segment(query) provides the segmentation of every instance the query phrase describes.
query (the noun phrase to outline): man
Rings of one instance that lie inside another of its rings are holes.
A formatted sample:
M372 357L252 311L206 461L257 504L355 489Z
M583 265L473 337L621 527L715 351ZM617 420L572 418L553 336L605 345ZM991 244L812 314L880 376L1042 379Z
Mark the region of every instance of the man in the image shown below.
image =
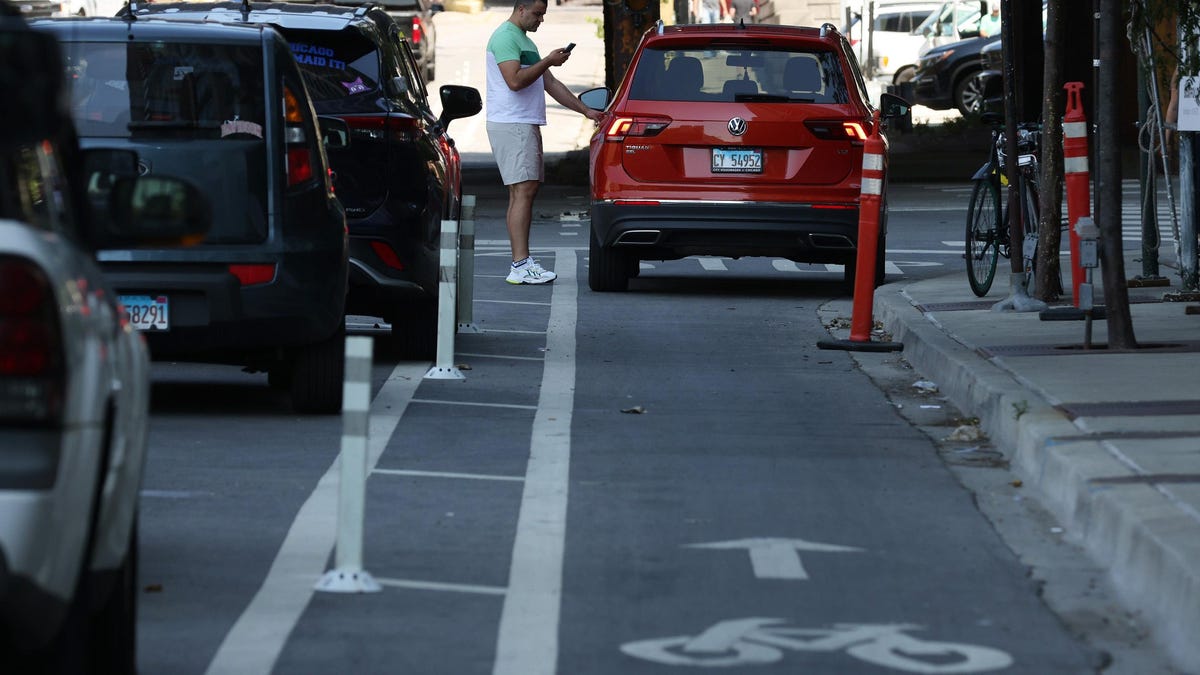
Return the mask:
M979 32L981 37L989 37L1001 35L1001 26L1000 7L998 3L993 2L991 5L991 10L989 15L982 18L980 24Z
M729 14L729 9L727 4L727 0L693 0L692 5L692 12L695 18L696 23L716 23L720 21Z
M509 198L506 220L513 261L506 280L510 284L539 284L553 281L557 275L543 267L530 256L529 245L533 203L544 176L540 126L546 124L545 93L562 105L595 121L601 118L601 112L589 108L550 72L550 68L564 64L571 54L567 48L555 48L546 58L541 58L535 45L526 33L538 30L547 10L546 0L517 0L510 17L494 31L487 45L487 132L503 181L508 188Z

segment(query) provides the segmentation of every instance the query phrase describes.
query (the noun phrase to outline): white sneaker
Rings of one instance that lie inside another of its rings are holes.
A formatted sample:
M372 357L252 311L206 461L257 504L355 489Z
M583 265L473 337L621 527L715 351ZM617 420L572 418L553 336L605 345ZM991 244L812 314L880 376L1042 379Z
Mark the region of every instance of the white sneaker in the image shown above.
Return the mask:
M531 257L529 259L529 265L539 272L542 276L548 276L551 281L557 278L556 273L548 270L541 266L539 261Z
M542 284L552 282L556 277L555 273L545 270L535 262L530 262L515 268L510 266L510 271L506 279L507 283L516 285L525 284Z

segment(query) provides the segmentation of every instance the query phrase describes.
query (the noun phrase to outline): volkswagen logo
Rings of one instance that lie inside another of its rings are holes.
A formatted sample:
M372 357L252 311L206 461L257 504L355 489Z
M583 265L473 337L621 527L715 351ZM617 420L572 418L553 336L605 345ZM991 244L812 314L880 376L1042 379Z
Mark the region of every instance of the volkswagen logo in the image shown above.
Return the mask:
M730 133L736 136L740 136L744 134L747 129L747 124L745 120L739 117L733 117L728 123L727 127Z

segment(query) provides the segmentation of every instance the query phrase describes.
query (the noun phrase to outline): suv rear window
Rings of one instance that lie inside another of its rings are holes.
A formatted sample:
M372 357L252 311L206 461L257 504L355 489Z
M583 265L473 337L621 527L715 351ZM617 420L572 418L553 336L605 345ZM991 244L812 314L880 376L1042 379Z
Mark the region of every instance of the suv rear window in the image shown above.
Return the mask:
M337 101L353 97L366 96L372 98L378 96L380 87L380 58L374 44L352 32L312 31L288 30L285 34L304 75L305 83L314 102Z
M126 137L165 133L174 138L221 138L232 135L262 138L265 115L262 55L258 46L156 42L148 43L74 42L64 44L72 114L82 137Z
M630 98L636 100L703 102L728 102L752 100L801 103L848 103L849 96L837 54L830 51L771 50L730 48L716 49L708 46L682 49L645 49L639 60L630 89Z

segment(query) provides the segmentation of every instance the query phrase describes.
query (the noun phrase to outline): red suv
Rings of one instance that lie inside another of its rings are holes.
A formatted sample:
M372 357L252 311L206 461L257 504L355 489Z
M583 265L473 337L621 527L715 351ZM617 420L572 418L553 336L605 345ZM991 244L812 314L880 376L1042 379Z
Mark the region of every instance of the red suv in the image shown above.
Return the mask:
M845 281L853 288L863 142L871 132L874 111L851 47L832 25L812 28L759 24L661 25L646 32L616 93L610 98L605 88L584 92L584 102L606 113L590 146L591 226L589 285L595 291L625 291L643 259L668 260L692 255L771 256L806 263L839 263L845 265ZM883 118L908 114L908 105L901 98L881 95ZM881 219L875 274L881 283L886 219Z

